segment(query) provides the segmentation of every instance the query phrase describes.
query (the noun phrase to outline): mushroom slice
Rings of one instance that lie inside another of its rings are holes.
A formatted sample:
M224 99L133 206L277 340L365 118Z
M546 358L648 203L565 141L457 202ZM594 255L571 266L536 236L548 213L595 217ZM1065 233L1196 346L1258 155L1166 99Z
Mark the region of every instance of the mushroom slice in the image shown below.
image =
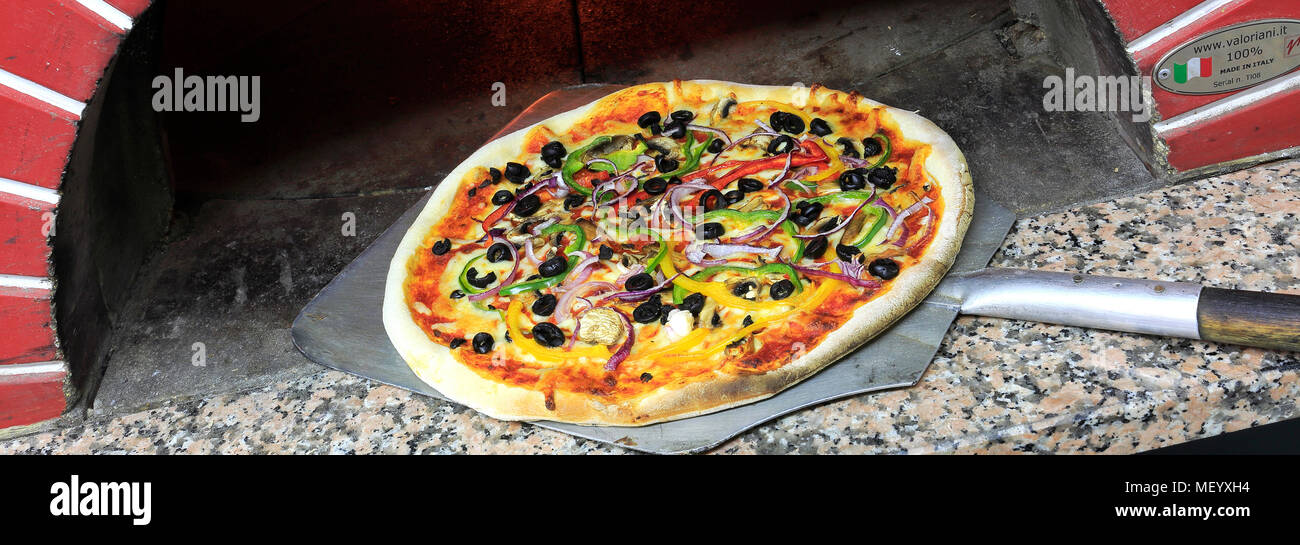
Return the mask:
M594 344L605 345L611 345L617 343L626 337L623 322L616 311L608 308L601 307L588 310L579 316L581 324L577 334L578 340Z
M608 142L594 147L584 152L580 159L585 163L593 159L600 158L615 152L627 149L632 149L636 147L636 138L626 135L614 135Z

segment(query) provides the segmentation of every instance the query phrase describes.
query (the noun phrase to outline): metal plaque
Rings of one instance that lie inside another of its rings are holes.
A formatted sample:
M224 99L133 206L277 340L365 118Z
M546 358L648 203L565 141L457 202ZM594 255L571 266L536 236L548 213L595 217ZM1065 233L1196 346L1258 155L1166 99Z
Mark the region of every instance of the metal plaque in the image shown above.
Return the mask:
M1237 91L1274 79L1300 67L1300 19L1268 19L1239 24L1211 32L1174 49L1158 62L1153 70L1153 79L1159 87L1174 93L1192 95L1218 94Z

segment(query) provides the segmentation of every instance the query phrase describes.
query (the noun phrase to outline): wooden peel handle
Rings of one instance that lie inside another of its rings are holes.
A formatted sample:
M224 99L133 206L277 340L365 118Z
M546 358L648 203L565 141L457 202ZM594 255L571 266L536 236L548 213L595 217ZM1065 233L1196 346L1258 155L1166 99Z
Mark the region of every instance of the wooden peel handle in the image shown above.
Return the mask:
M1211 341L1293 351L1300 351L1300 296L1294 295L1204 287L1201 292L1197 309L1197 319L1201 338Z
M941 286L941 292L960 301L961 313L1157 335L1190 338L1225 343L1300 352L1300 296L1283 294L1210 288L1193 283L1154 281L1021 269L988 268L954 275Z

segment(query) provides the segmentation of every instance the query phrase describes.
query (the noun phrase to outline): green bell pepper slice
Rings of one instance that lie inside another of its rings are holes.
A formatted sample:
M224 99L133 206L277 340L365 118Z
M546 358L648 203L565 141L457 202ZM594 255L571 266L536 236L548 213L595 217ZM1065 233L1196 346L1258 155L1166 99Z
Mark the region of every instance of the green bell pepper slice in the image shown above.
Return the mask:
M468 271L472 268L475 263L485 257L486 253L474 257L469 260L458 276L458 280L462 290L469 294L477 294L488 290L486 289L478 289L469 284L467 276Z
M659 245L659 250L656 255L649 260L646 264L646 271L653 271L657 269L659 264L667 254L668 250L668 246L661 235L652 231L644 230L636 230L631 233L634 234L647 235L654 238Z
M658 175L666 179L696 170L699 166L703 154L711 143L715 138L711 137L696 147L692 148L692 143L696 142L694 131L690 131L690 135L682 147L682 151L686 159L679 168L670 173Z
M615 166L613 170L609 165L602 163L597 163L588 168L592 170L608 172L623 171L629 168L635 163L637 158L647 149L645 143L638 143L637 147L631 150L622 150L609 154L604 158L611 161Z
M855 191L844 191L807 199L806 202L825 203L836 200L865 200L874 196L873 192ZM851 244L861 248L871 241L882 228L889 223L890 216L882 211L876 211L877 218L875 219L871 229L866 232L863 238ZM872 204L877 209L881 208L878 205Z
M564 250L566 254L579 250L585 247L587 241L585 234L579 226L572 224L557 224L559 223L548 226L540 231L540 235L550 235L561 231L571 233L574 239Z
M766 210L757 210L747 212L729 209L716 209L700 215L703 220L715 219L720 217L730 219L752 222L763 220L769 221L778 218L780 213L776 211ZM781 225L782 229L795 240L796 244L793 260L797 261L801 258L806 244L804 240L794 237L798 228L789 220L784 220Z
M499 293L504 296L508 296L528 291L537 290L557 285L567 278L569 274L581 259L579 255L570 255L566 269L563 273L553 277L521 282L502 288ZM565 253L570 254L583 248L587 241L585 234L579 226L572 224L553 224L541 230L540 235L549 235L561 232L567 232L573 235L573 241L565 247Z
M503 296L509 296L524 292L538 290L554 286L565 280L573 269L578 263L581 257L577 255L573 255L568 258L568 262L566 270L561 274L551 277L517 283L501 289L499 294Z
M875 192L865 191L843 191L805 199L804 202L817 203L826 203L837 200L846 201L859 201L869 199L876 196Z
M890 156L892 152L892 145L889 139L882 133L877 133L871 137L883 142L884 149L878 161L870 166L871 169L877 168L883 166Z
M586 166L581 160L582 155L594 147L607 143L613 138L609 136L599 136L590 143L582 147L575 150L568 155L561 169L561 176L564 183L574 190L584 195L590 196L593 190L577 184L573 179L573 175Z
M877 217L871 229L858 241L852 244L855 246L861 248L871 241L883 227L889 223L890 215L881 210L877 210Z

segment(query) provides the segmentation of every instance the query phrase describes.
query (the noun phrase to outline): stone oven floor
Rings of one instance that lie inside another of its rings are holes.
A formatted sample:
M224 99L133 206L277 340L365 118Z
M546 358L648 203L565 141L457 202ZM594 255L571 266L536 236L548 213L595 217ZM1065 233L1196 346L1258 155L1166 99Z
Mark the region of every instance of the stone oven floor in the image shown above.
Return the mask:
M917 386L840 400L769 422L720 446L717 453L935 453L1076 452L1131 453L1300 417L1300 354L989 318L962 317L953 325L932 365ZM628 451L525 424L497 421L456 405L312 365L292 349L286 330L296 308L286 308L284 315L235 312L215 313L206 324L167 324L141 334L130 354L177 366L191 366L189 348L165 349L180 331L208 331L208 366L238 365L264 370L259 379L230 385L224 393L169 398L144 411L100 409L76 425L0 442L0 453L612 453ZM992 265L1201 283L1210 286L1300 294L1300 161L1290 160L1062 211L1030 215L1017 222ZM313 222L279 217L282 208L248 203L211 203L210 218L264 225L291 224L292 240L328 240L332 257L321 263L284 246L269 259L237 265L212 262L212 271L244 265L244 297L309 297L330 276L418 195L383 196L372 208L349 202L310 203L325 233L349 206L373 215L355 240L332 240L314 231ZM197 253L213 247L250 248L259 239L205 237L192 242ZM200 279L194 282L230 282L229 289L241 293L238 280ZM177 307L214 305L185 299ZM269 275L271 282L253 282L257 275Z

